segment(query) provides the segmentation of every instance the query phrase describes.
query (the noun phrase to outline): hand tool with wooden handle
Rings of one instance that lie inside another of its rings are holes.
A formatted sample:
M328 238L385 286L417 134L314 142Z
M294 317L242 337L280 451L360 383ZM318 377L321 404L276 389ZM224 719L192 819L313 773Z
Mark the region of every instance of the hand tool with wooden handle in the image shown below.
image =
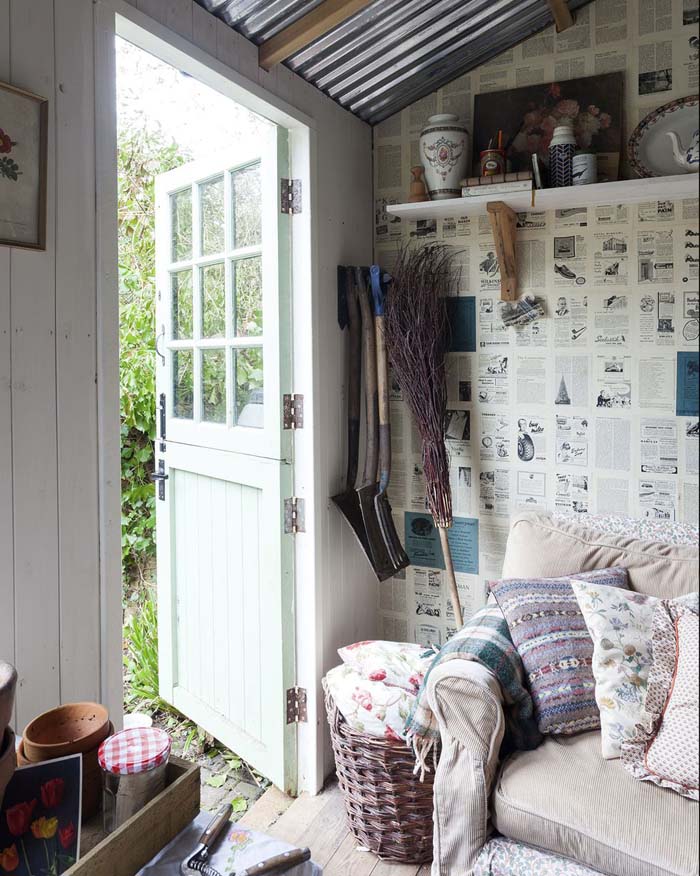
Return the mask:
M220 809L203 832L196 847L194 852L183 861L180 868L182 876L187 876L193 872L199 872L207 876L222 876L215 869L208 864L208 859L213 846L230 820L233 807L229 804L225 804Z
M292 867L310 860L311 854L308 848L302 849L294 849L275 856L241 871L241 870L234 871L230 876L264 876L264 874L281 874L291 869Z

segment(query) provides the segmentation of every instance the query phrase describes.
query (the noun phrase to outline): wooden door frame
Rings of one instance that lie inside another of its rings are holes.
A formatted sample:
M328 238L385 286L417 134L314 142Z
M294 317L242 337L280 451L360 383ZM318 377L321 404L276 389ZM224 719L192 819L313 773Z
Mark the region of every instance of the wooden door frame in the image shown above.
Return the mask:
M305 395L305 428L294 433L294 493L305 500L305 533L295 536L296 683L309 690L309 722L298 727L298 790L314 793L323 785L324 716L315 714L323 655L323 625L317 569L321 566L322 546L317 536L317 515L325 512L327 500L316 473L315 454L321 442L318 425L318 339L314 319L319 283L317 263L318 230L317 226L316 121L123 0L93 0L95 9L96 185L97 388L98 400L100 576L101 616L101 690L116 723L121 724L123 679L122 652L120 459L117 234L116 96L114 35L119 35L289 130L291 174L302 182L303 212L293 217L292 264L292 324L309 333L293 344L294 391Z

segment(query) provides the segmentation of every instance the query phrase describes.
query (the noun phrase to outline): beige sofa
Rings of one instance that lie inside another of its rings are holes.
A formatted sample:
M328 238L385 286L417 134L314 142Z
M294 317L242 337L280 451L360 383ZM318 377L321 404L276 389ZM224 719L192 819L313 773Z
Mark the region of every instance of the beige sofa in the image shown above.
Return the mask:
M497 680L481 665L464 660L452 660L435 669L430 678L428 691L431 706L440 723L442 751L435 782L435 849L432 876L469 876L482 847L493 830L509 838L561 855L609 876L695 876L698 872L698 840L700 825L698 804L650 783L636 781L617 760L606 761L601 758L599 731L572 737L549 737L536 751L516 753L501 764L498 757L504 726L501 692ZM632 589L659 597L675 597L698 589L698 546L653 543L585 528L581 524L541 515L524 515L514 521L507 545L503 577L550 577L617 565L627 566Z

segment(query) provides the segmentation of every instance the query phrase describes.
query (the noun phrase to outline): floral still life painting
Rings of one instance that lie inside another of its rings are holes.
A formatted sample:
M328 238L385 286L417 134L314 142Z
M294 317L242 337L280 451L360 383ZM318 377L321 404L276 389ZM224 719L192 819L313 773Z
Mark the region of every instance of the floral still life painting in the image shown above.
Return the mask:
M47 101L39 96L0 82L0 244L41 249L45 248L46 202L47 126Z
M524 171L532 168L532 155L536 154L544 166L548 167L550 143L556 127L568 124L573 128L577 149L597 154L599 180L617 180L622 146L623 76L620 72L565 81L521 87L500 92L488 92L474 96L474 165L478 165L480 152L488 148L491 140L502 130L509 171Z
M78 754L21 768L16 771L7 789L0 814L0 876L59 876L70 868L78 859L80 838L82 766L82 756Z

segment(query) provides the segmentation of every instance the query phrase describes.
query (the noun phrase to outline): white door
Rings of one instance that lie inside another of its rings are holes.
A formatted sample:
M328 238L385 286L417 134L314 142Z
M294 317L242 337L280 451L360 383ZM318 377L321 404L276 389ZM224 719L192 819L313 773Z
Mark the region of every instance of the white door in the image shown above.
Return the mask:
M160 685L162 697L233 750L281 788L294 793L296 784L296 730L286 722L286 690L294 685L293 536L284 534L284 500L292 491L291 438L283 429L282 398L291 385L290 322L289 217L280 213L280 178L287 175L287 132L270 124L247 150L185 165L156 178L157 352L158 435L156 440L157 520Z

